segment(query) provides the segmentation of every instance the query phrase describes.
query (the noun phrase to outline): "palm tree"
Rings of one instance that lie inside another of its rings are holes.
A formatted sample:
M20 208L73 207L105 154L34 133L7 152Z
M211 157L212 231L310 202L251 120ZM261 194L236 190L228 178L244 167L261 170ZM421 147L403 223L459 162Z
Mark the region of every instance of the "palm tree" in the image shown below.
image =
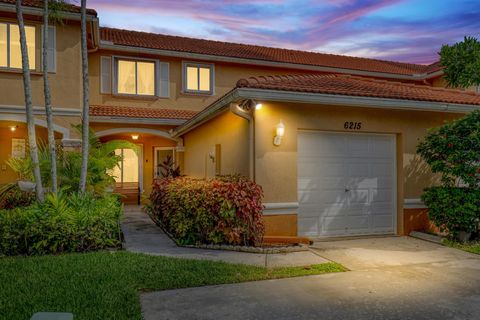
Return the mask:
M88 167L89 143L89 92L88 69L87 43L86 18L86 0L81 0L81 41L82 63L83 87L83 100L82 123L82 163L80 176L79 189L81 193L85 192L86 186Z
M26 42L25 26L24 24L21 0L16 0L16 5L17 17L19 28L21 50L24 90L26 110L26 118L27 122L29 146L33 169L34 178L36 185L36 196L38 201L43 202L44 198L41 175L39 164L37 144L36 142L35 121L33 113L32 97L31 92L30 69L28 55L28 50Z
M45 106L46 116L47 120L48 142L48 147L50 151L50 159L51 187L53 193L57 193L57 173L56 152L56 148L53 125L53 114L52 110L50 89L48 75L48 59L47 54L48 46L49 24L49 0L44 0L43 29L43 42L42 47L43 69L44 90Z

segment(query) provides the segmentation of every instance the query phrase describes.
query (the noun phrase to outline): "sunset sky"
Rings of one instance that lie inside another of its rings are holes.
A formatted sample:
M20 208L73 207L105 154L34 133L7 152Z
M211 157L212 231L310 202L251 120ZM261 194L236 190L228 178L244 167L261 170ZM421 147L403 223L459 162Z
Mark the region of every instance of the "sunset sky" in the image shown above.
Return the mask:
M480 37L480 0L279 0L227 0L223 1L203 0L136 0L87 0L87 6L98 11L101 25L104 26L217 40L349 55L426 64L433 62L438 58L437 53L442 44L450 44L460 40L466 35ZM80 0L73 0L77 5Z

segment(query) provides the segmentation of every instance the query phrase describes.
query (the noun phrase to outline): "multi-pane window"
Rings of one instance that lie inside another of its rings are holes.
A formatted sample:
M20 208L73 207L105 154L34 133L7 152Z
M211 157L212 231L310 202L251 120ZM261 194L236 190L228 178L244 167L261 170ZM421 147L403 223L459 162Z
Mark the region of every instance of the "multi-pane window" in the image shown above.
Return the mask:
M213 93L213 65L206 64L184 63L184 91L192 93L204 93L209 94Z
M18 25L10 23L0 23L0 67L4 68L21 69L22 67L22 63L19 28ZM36 28L33 26L25 26L26 39L30 69L36 69Z
M155 62L145 61L137 61L118 59L116 67L117 67L117 93L120 94L145 95L155 95Z

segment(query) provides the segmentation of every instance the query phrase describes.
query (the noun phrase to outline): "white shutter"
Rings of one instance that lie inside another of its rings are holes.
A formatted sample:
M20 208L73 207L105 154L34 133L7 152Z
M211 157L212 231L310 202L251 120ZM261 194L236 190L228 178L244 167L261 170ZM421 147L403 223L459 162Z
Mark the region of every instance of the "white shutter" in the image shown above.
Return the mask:
M107 56L101 56L101 93L105 93L106 94L111 93L112 80L111 76L111 72L112 62L111 57Z
M169 98L169 63L163 62L157 62L157 96L165 98Z
M56 30L55 26L49 26L48 29L48 34L47 55L47 61L48 71L51 72L56 72Z

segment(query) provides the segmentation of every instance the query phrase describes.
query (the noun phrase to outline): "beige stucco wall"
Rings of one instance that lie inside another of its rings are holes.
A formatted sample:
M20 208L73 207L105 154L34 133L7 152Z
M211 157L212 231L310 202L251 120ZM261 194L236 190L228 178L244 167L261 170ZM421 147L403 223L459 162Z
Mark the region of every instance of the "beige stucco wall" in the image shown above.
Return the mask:
M69 21L65 21L63 25L56 25L56 72L49 73L52 101L53 106L59 108L69 108L80 109L81 103L81 75L80 28L77 22ZM21 71L4 70L0 70L0 86L1 90L0 101L0 105L19 106L24 106L23 79ZM34 106L44 106L43 85L43 77L41 71L41 24L37 21L27 20L26 24L36 26L36 70L32 72L31 76L32 92L32 101ZM6 22L4 21L15 23L15 19L0 16L0 22Z
M256 161L255 174L256 181L264 188L265 202L297 202L297 132L303 129L324 131L353 132L344 128L345 121L362 122L362 129L354 132L392 134L396 136L397 154L397 197L398 223L399 233L403 228L403 203L405 198L419 198L424 187L432 184L436 181L426 165L420 160L415 151L419 140L426 134L428 128L439 126L445 121L457 118L462 115L455 114L413 111L385 110L370 108L360 108L284 103L263 103L263 108L256 112L255 139L255 157ZM285 135L280 146L274 146L273 141L276 125L281 119L285 125Z
M249 130L248 121L235 115L228 110L216 118L208 122L188 133L184 137L185 152L184 156L185 174L195 177L202 178L210 178L215 176L216 166L218 159L213 160L208 157L210 153L215 154L216 145L220 145L220 174L241 174L245 176L249 176L249 141L248 132Z
M122 52L115 52L101 50L89 55L90 95L92 104L151 107L174 109L201 110L232 89L239 79L253 76L264 75L289 74L305 73L305 71L294 70L275 68L250 66L246 65L229 63L214 63L215 69L215 91L213 95L207 95L186 93L182 93L182 61L206 63L212 63L208 61L183 59L143 54L134 54ZM168 62L170 66L170 98L142 97L130 97L100 93L100 56L128 56L142 58L158 59L163 62Z

